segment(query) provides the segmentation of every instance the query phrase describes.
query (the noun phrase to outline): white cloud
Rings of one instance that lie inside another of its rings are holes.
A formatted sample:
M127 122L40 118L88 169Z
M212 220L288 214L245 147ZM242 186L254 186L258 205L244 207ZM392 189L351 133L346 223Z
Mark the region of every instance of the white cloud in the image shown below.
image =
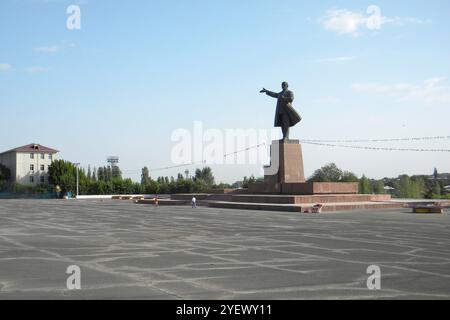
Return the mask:
M341 34L346 34L357 35L359 29L365 25L368 19L360 13L347 10L343 9L332 9L327 11L326 15L321 19L322 26L328 31L332 31Z
M432 104L450 104L450 86L443 84L447 79L446 77L435 77L424 81L420 85L407 83L389 84L365 83L357 83L352 85L352 89L355 91L373 94L386 94L397 97L397 101L420 101Z
M35 51L41 53L53 53L64 50L65 49L71 48L75 48L76 46L74 43L66 41L62 41L60 44L50 45L41 46L37 47L34 48Z
M57 52L60 48L60 46L56 45L52 45L50 46L43 46L37 47L36 46L35 51L43 53L52 53Z
M0 66L0 72L4 72L12 70L12 66L9 64L5 63L1 63Z
M324 58L314 60L314 62L321 63L338 63L351 61L355 59L355 57L351 56L340 56L342 57Z
M32 74L39 73L46 71L47 71L47 68L39 66L34 66L27 68L26 71L27 72Z
M391 23L398 25L404 25L412 23L415 24L428 24L432 22L431 20L425 20L415 17L387 17L382 15L380 7L374 6L369 6L366 13L353 11L345 9L329 9L324 16L319 19L320 24L321 23L325 30L337 33L343 35L359 36L363 30L379 30L383 25Z

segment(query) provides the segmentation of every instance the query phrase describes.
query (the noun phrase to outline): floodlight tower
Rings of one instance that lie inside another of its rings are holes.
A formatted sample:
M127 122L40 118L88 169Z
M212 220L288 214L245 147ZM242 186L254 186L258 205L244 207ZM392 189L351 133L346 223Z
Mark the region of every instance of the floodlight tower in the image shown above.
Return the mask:
M109 156L107 159L107 161L110 167L111 167L111 172L113 176L114 174L114 169L118 167L119 159L119 157L117 156Z

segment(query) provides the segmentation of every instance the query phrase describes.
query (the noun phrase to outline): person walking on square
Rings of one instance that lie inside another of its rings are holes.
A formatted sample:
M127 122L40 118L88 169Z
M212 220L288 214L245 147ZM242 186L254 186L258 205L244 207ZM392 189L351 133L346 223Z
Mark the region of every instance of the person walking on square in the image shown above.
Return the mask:
M196 208L197 206L196 200L197 201L195 197L193 197L192 200L192 208Z

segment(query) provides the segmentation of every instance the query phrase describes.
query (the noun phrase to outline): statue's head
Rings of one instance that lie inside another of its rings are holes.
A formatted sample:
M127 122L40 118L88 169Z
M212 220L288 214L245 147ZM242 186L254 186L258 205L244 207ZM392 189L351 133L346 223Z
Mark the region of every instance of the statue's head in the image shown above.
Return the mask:
M283 82L282 84L282 88L283 90L287 90L289 85L288 84L287 82Z

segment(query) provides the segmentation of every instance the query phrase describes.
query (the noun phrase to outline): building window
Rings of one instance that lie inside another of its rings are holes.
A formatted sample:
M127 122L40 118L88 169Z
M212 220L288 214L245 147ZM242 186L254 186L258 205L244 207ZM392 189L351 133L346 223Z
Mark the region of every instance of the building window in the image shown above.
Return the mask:
M43 153L41 153L41 159L45 159L45 154Z
M30 159L34 159L34 153L30 153Z
M52 160L52 154L49 154L49 160Z
M45 171L45 166L44 165L40 165L40 169L41 171Z
M34 171L34 164L31 164L30 167L30 171Z
M34 183L34 176L30 176L30 183Z
M45 183L45 176L40 176L40 183Z
M51 170L50 169L50 165L47 166L47 171Z

